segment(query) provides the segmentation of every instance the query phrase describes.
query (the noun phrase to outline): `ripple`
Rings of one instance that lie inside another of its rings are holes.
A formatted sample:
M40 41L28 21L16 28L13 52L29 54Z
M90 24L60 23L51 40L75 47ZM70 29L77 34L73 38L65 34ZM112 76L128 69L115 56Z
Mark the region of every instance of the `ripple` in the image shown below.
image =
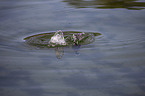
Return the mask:
M90 54L91 56L95 56L92 54L99 53L101 57L102 56L105 56L101 58L109 58L106 60L113 60L113 58L117 58L115 59L118 60L121 58L125 60L126 60L130 58L134 58L134 60L138 60L144 56L145 55L141 53L144 53L143 46L145 42L145 41L142 35L142 37L137 37L130 39L122 39L115 37L115 39L113 38L108 38L105 34L105 37L102 33L90 32L85 32L86 35L84 36L88 36L87 39L82 42L81 42L77 45L73 42L70 43L66 46L48 46L49 44L49 42L52 36L54 36L55 32L50 32L46 33L42 33L29 36L28 36L24 38L25 42L24 42L26 46L30 48L35 50L35 49L39 50L46 49L46 50L50 48L54 48L56 57L59 59L60 59L63 57L64 53L72 53L72 52L76 54L76 55L80 55L80 52L82 52L82 54ZM84 33L80 31L64 31L63 33L65 40L69 40L71 35L72 37L73 35L74 34L80 34ZM136 56L133 55L137 54L136 55ZM69 36L69 39L68 38Z
M56 47L71 46L77 45L76 46L82 45L86 45L91 43L94 42L95 38L95 36L98 36L102 34L98 33L90 32L86 32L70 31L64 31L63 34L60 34L56 32L57 33L53 32L47 33L38 34L30 36L29 36L25 38L24 39L26 43L26 44L39 47L39 48L43 48L45 47L49 48ZM59 43L63 40L61 39L65 39L66 43L67 44L63 44ZM56 37L54 38L58 40L52 41L51 41L54 36ZM50 42L55 43L54 45L50 44L52 43ZM58 37L59 35L59 39Z

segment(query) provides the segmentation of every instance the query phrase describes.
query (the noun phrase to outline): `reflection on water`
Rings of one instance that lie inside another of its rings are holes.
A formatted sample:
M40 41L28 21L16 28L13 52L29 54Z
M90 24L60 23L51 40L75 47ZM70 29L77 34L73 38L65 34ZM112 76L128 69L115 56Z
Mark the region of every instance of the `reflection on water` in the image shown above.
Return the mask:
M56 47L55 50L55 54L57 59L61 59L63 57L64 53L64 47ZM72 48L75 53L76 56L80 55L79 50L79 49L81 45L73 45Z
M83 7L94 7L92 8L84 8L80 9L72 8L65 2L60 2L64 0L0 0L0 21L1 19L0 26L0 96L145 96L145 26L145 9L139 10L114 9L100 10L94 10L95 6L99 7L104 5L89 5ZM49 41L54 35L56 33L50 31L59 29L66 30L75 30L77 31L67 31L63 32L64 39L68 36L72 37L74 33L74 39L78 40L81 33L88 33L88 37L85 43L74 41L71 37L72 41L69 46L58 47L60 46L52 47L48 47ZM25 36L26 43L22 40ZM55 58L62 58L60 61ZM49 32L38 34L40 32L45 32ZM131 7L134 8L142 8L140 7ZM78 2L75 0L71 1L74 2ZM80 33L76 30L81 30ZM84 0L89 2L91 0ZM102 35L98 36L100 32ZM100 0L102 3L104 0ZM133 2L132 0L127 2ZM75 54L80 56L74 56Z
M60 59L63 57L64 53L64 48L62 47L56 47L55 49L55 53L57 58Z
M37 48L55 48L56 57L59 59L61 59L64 54L64 48L62 47L66 47L68 46L70 47L75 51L76 55L79 55L78 49L79 49L81 45L86 45L91 43L95 41L95 36L98 36L102 34L98 33L90 32L86 33L88 32L84 32L68 31L63 32L61 31L55 31L57 32L46 33L40 34L29 36L25 38L24 39L26 44L33 47L30 48L36 47Z
M118 8L124 8L133 10L137 10L144 9L145 5L145 2L136 2L139 0L64 0L64 2L66 2L70 5L72 5L77 8L96 8L103 9Z

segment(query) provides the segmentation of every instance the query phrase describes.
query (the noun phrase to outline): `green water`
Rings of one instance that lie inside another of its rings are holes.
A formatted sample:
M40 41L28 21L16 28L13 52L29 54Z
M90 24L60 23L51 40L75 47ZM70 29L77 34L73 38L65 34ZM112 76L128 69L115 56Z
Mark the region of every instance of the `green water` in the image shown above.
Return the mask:
M0 96L145 96L145 26L145 4L144 0L28 0L1 0L0 3L0 69ZM100 35L95 37L95 41L90 43L75 47L51 48L43 48L36 46L32 46L26 43L24 39L25 38L45 33L50 34L58 30L61 30L65 32L72 32L99 33Z

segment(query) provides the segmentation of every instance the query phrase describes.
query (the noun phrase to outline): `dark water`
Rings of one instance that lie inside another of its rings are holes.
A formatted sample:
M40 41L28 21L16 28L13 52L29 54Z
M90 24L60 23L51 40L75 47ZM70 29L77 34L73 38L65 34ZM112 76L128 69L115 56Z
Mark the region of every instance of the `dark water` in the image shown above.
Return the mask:
M0 96L145 96L145 8L145 4L144 0L28 0L1 0L0 3ZM53 32L57 30L61 30L85 32L96 32L101 34L100 36L96 36L93 43L75 48L69 48L67 47L63 49L64 53L61 59L57 59L55 48L43 49L26 45L23 39L26 37L37 34Z

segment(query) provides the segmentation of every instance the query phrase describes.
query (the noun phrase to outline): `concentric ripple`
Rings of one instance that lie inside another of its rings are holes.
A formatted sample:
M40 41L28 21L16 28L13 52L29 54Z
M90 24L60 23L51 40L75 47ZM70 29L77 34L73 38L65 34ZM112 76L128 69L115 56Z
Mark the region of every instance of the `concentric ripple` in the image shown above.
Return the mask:
M29 36L25 38L24 39L26 43L27 44L33 46L35 46L41 48L48 47L46 48L59 47L67 46L80 45L86 45L91 43L95 41L95 36L98 36L102 34L98 33L90 32L86 32L70 31L64 31L62 35L64 37L66 44L57 44L57 43L52 45L50 41L51 41L54 36L57 35L59 36L59 34L54 32L46 33L38 34L30 36ZM60 38L55 37L55 39L60 39L58 40L57 41L58 43L61 38L59 37Z

